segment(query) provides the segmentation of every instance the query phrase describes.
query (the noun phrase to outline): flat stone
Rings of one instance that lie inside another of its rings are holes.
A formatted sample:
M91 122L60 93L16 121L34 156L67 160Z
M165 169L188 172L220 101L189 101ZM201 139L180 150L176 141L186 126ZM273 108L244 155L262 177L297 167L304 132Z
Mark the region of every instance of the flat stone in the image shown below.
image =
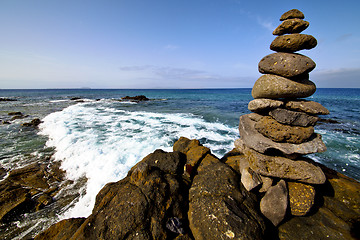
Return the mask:
M282 107L284 104L284 102L282 101L270 99L263 98L261 99L255 99L249 102L248 107L249 110L253 112L261 112L266 111L277 108Z
M295 18L304 19L304 14L300 11L297 9L294 9L290 10L286 12L280 17L280 21L283 21L289 19Z
M255 113L251 113L247 115L250 119L257 122L265 116L263 115L262 115Z
M305 113L302 112L292 111L280 108L278 108L269 112L269 115L273 117L277 122L294 126L300 126L305 127L310 126L314 126L319 119L318 117L309 115Z
M288 205L288 197L286 183L284 180L280 180L277 185L270 187L269 189L261 200L260 203L260 209L261 211L264 215L266 217L276 226L284 219Z
M314 83L307 79L295 81L279 76L271 74L265 74L256 81L252 90L252 95L254 99L263 98L277 99L280 98L305 98L310 96L314 94L316 90L316 86Z
M270 47L271 50L279 52L290 52L290 53L306 49L311 49L317 46L317 41L312 35L300 34L290 34L288 35L282 35L275 38L271 44Z
M273 74L288 78L296 77L297 76L308 73L314 69L316 65L314 61L308 57L300 54L279 52L279 53L270 54L261 59L258 65L259 72L266 74Z
M240 135L245 145L261 153L264 153L271 150L276 149L287 155L294 154L307 154L326 151L326 147L321 139L321 135L315 133L313 138L306 142L300 144L284 143L279 143L275 142L270 139L265 137L261 134L255 129L255 121L251 120L247 115L240 116L239 131ZM235 147L241 151L236 145L237 139L235 142Z
M249 148L245 146L241 148L245 148L244 153L248 160L251 169L256 172L264 176L280 178L293 180L311 184L322 184L327 180L321 168L315 165L315 162L307 158L300 158L297 160L292 160L284 157L264 155ZM242 144L241 141L236 140L238 145Z
M294 216L304 216L309 212L315 201L315 189L314 187L310 185L297 182L288 182L289 196L289 201L290 205L291 213Z
M309 22L303 20L301 19L295 18L293 19L289 19L285 20L273 31L273 35L281 35L286 34L299 33L306 29L309 25Z
M327 115L330 113L328 109L323 106L319 103L312 101L308 101L302 100L304 101L290 101L285 104L287 105L285 105L287 109L291 110L304 112L313 115Z
M245 158L243 158L240 162L239 167L241 175L241 182L247 191L250 191L261 184L262 182L260 175L255 172L251 169L247 159Z
M302 143L308 140L314 133L314 129L312 126L308 127L295 126L285 125L278 122L270 116L265 116L255 124L255 129L263 135L267 137L276 142L285 142L299 144L297 143Z

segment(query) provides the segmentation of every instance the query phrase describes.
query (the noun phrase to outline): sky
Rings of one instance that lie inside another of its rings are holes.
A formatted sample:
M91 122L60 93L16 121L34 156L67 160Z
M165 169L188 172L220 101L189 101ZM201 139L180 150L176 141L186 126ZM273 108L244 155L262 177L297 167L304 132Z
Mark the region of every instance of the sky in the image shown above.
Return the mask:
M318 46L311 50L303 50L298 52L313 59L318 66L310 73L310 79L319 87L339 87L360 88L360 0L326 1L304 0L300 1L206 0L115 0L0 0L0 89L79 88L243 88L251 88L261 75L258 71L258 62L265 56L274 52L268 48L275 37L271 32L281 23L279 17L288 10L296 8L302 11L310 25L303 33L313 35L318 41Z

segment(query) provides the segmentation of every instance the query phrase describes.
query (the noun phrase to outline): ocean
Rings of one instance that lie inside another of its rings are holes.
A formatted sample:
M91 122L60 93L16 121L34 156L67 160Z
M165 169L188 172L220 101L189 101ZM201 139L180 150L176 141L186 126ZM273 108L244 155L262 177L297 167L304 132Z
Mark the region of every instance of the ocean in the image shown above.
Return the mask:
M61 168L66 171L66 179L71 180L71 184L64 185L64 189L55 196L55 200L66 198L70 193L77 196L64 206L54 203L37 212L26 214L11 227L0 226L0 234L9 238L20 239L31 236L61 219L72 217L86 217L90 214L95 202L95 196L106 183L117 181L125 177L129 169L144 157L156 149L171 151L173 143L181 136L198 140L211 149L212 153L220 157L232 149L235 139L239 138L238 123L240 115L250 113L246 106L252 99L250 89L157 90L75 89L23 90L0 90L0 97L16 99L18 101L0 102L0 119L7 122L11 117L8 112L20 111L28 117L11 121L11 124L0 124L0 166L8 170L16 169L35 162L42 162L46 158L61 162ZM322 135L328 150L324 153L310 154L312 159L355 179L360 180L360 89L317 89L316 94L306 99L318 102L330 110L330 115L321 117L325 120L318 123L314 130ZM119 101L123 96L145 95L151 101L141 102ZM22 123L30 121L34 118L40 118L42 122L38 130L22 127ZM71 100L71 98L79 98L82 100Z

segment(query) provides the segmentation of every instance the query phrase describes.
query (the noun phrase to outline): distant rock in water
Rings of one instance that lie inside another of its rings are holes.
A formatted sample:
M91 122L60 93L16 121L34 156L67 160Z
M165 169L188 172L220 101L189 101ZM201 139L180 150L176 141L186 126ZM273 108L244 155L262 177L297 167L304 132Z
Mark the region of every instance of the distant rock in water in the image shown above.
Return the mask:
M0 98L0 102L13 101L18 101L16 99L4 98Z
M143 95L140 95L132 97L128 96L121 98L122 100L126 100L141 101L146 101L150 100L150 99Z
M31 122L29 122L23 123L22 126L27 127L37 127L41 122L42 121L38 118L33 119Z

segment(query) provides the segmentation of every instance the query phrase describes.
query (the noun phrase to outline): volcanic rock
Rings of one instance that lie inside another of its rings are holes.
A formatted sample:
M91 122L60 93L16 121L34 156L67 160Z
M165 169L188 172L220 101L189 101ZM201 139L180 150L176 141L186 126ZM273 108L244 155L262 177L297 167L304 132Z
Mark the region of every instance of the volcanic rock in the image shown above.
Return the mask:
M283 21L289 19L295 18L304 19L304 14L300 11L297 9L294 9L290 10L286 12L280 17L280 21Z
M305 49L311 49L317 46L317 41L313 36L304 34L290 34L288 35L282 35L275 38L271 44L270 47L271 50L279 52L288 52L290 53L298 51Z
M249 102L248 107L249 110L253 112L262 112L277 108L282 107L284 104L284 102L282 101L270 99L262 98L264 99L255 99Z
M224 163L219 161L216 163L206 165L208 166L195 177L189 192L189 213L188 213L190 228L195 239L264 239L265 224L260 214L252 210L256 208L256 204L250 193L245 190L239 183L240 179L234 171Z
M314 83L306 79L299 81L293 81L283 77L275 75L269 74L265 74L256 81L252 90L252 95L255 99L262 98L268 98L272 99L283 98L303 98L308 97L314 94L316 90L316 87Z
M303 20L301 19L295 18L293 19L289 19L285 20L273 31L273 35L281 35L286 34L299 33L306 29L309 25L309 22Z
M263 214L276 226L284 219L288 205L288 196L286 184L284 180L280 180L275 186L270 187L260 202L260 209Z
M270 54L261 59L258 65L259 72L266 74L273 74L288 78L296 77L297 76L308 73L314 69L316 65L310 58L300 54L278 52L280 53L276 53Z
M286 106L287 109L291 110L304 112L313 115L327 115L330 113L328 109L327 109L319 103L312 101L308 101L302 100L304 101L291 101L287 102L285 106Z
M264 153L276 149L288 155L296 153L297 154L307 154L326 151L326 145L322 142L320 134L316 134L308 141L300 144L282 143L275 142L259 133L255 128L255 121L251 120L247 115L240 116L239 132L242 139L245 145L259 152ZM235 142L235 143L239 140L236 140ZM236 146L240 151L240 149Z
M289 201L290 205L291 213L294 216L303 216L307 214L310 210L314 204L315 198L315 189L313 186L306 184L295 182L288 182L289 196Z
M276 142L285 142L299 144L297 143L302 143L306 141L313 135L314 131L314 127L304 127L296 126L284 125L278 122L270 116L265 116L255 124L255 129L266 137L267 137Z
M276 156L271 156L262 154L255 151L243 145L240 138L235 141L236 147L239 146L243 149L244 154L247 158L251 169L256 172L262 175L272 177L282 178L289 179L306 183L315 184L323 184L326 180L325 176L320 167L316 166L314 161L307 158L301 158L297 160L292 160L284 157Z
M318 117L309 115L305 113L302 112L292 111L280 108L278 108L269 112L269 115L273 117L277 122L294 126L300 126L305 127L310 126L314 126L319 119Z

